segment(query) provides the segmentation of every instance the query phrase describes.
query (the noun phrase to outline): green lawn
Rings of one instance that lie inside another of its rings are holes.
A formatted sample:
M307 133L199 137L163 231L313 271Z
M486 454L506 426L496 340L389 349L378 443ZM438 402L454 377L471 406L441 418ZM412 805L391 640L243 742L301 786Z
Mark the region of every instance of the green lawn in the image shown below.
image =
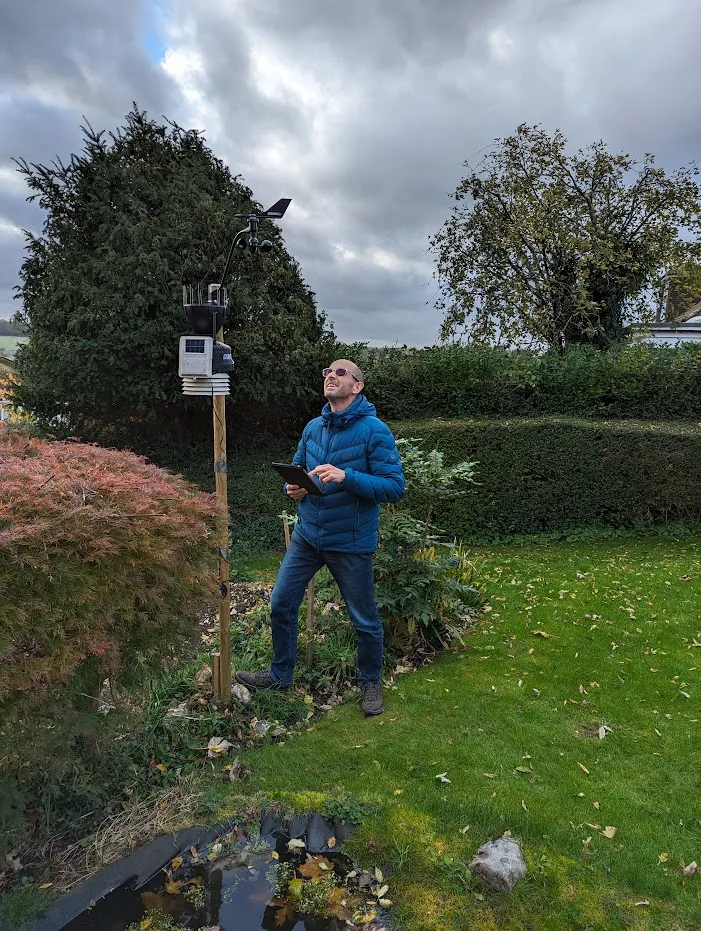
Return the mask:
M446 656L419 672L398 677L387 696L387 712L379 719L364 720L352 704L333 711L311 730L281 746L268 745L245 755L253 774L244 791L293 804L317 805L334 793L377 805L351 845L366 866L377 862L386 874L398 927L419 931L442 929L685 929L701 928L701 875L684 876L679 862L701 861L701 699L701 541L662 541L595 545L578 544L493 550L485 554L491 607L463 652ZM522 842L530 873L511 896L487 896L481 903L467 889L464 867L480 844L508 830ZM435 778L447 772L448 785Z

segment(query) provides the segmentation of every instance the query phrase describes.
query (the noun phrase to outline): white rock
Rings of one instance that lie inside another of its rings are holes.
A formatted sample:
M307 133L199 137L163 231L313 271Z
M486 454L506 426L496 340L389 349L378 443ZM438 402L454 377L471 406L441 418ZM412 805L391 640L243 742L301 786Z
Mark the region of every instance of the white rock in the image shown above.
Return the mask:
M478 850L469 867L473 874L481 876L485 886L491 891L500 892L510 892L518 880L522 879L526 874L526 867L519 844L511 838L503 837L496 840L483 844Z
M243 704L246 705L250 705L252 701L252 697L250 691L243 685L239 683L235 683L232 688L232 696Z

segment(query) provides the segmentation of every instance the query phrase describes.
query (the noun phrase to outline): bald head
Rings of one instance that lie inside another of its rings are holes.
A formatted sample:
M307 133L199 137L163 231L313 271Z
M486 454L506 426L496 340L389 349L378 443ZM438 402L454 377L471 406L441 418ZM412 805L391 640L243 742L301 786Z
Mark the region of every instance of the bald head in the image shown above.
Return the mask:
M362 371L352 360L344 359L337 359L328 367L328 374L324 376L324 394L330 404L332 410L339 412L346 409L357 397L361 392L364 386L364 379Z
M353 362L347 359L335 360L331 365L330 368L334 369L341 368L346 368L353 376L357 381L364 382L364 375L361 369Z

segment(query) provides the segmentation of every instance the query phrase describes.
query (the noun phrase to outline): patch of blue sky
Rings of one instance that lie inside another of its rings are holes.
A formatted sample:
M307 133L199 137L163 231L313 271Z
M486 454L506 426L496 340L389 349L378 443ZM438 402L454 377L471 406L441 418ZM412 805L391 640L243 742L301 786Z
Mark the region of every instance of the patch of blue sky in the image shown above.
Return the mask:
M161 0L145 0L142 21L143 25L139 37L142 46L151 60L155 63L161 63L166 53L166 45L163 37L165 30L165 13Z

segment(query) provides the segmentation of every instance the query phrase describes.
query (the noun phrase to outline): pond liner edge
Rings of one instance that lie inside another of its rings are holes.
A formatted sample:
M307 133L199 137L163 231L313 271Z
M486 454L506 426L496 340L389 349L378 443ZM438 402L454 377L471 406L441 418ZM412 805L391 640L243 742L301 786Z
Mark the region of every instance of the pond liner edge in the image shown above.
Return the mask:
M136 890L150 882L167 863L193 846L199 847L212 841L231 830L237 823L235 819L228 819L212 827L201 825L158 836L135 850L130 854L108 865L75 888L64 894L41 916L21 926L17 931L59 931L102 899L131 880Z

